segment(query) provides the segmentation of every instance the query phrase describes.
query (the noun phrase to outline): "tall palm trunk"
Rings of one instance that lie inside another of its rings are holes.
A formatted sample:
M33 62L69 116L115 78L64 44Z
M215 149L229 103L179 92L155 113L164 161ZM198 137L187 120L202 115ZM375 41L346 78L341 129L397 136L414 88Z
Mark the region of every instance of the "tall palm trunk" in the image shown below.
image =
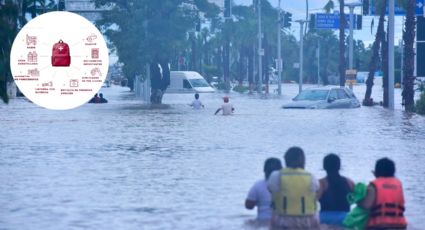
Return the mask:
M388 95L389 97L388 90L388 79L389 75L388 62L389 61L388 54L388 44L389 46L388 39L389 34L384 32L383 34L381 51L382 59L383 80L383 106L387 108L388 106ZM389 27L388 23L387 26L387 30L388 32Z
M340 82L340 86L343 87L345 86L345 72L346 68L345 51L345 26L346 22L345 18L344 7L345 3L344 0L339 0L340 6L340 16L339 23L340 21L339 30L339 68Z
M369 106L373 105L373 101L371 98L374 76L375 71L376 71L379 60L379 53L380 47L382 40L385 36L384 26L385 14L385 9L387 1L388 0L384 0L384 2L381 6L378 27L375 37L375 40L372 47L372 56L369 63L369 70L368 77L366 81L366 90L365 97L363 103L363 105Z
M254 82L254 60L255 50L254 46L250 46L247 51L248 63L248 77L249 89L250 93L252 93Z
M0 98L4 103L8 103L9 100L7 92L7 83L12 79L11 74L9 62L10 62L10 52L11 46L18 30L18 25L17 23L20 9L18 4L11 1L7 1L1 5L0 10L0 41L1 39L0 46Z
M406 10L406 16L405 27L403 33L403 38L405 46L404 47L404 64L403 69L404 73L402 99L403 97L403 102L406 111L414 111L414 78L415 80L414 71L414 47L413 49L414 44L416 25L415 15L416 1L414 0L407 0L408 2Z

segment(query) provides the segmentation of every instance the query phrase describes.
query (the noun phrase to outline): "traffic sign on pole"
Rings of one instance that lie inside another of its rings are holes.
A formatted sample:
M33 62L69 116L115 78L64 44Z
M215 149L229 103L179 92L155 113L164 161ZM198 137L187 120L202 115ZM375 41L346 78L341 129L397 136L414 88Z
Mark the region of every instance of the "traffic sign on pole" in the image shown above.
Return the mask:
M340 19L339 20L340 15L338 14L331 14L317 13L314 18L315 18L315 28L318 29L339 29ZM349 15L345 15L347 24L346 22L345 29L349 29L350 20ZM353 25L357 25L357 17L353 17ZM359 28L354 28L357 29Z
M419 16L425 16L425 12L424 7L425 9L425 4L424 0L416 0L416 15Z
M379 13L377 12L376 5L376 0L363 0L363 14L366 15L378 15ZM416 16L423 16L424 12L425 0L416 0L416 5L415 12ZM406 15L406 12L404 8L398 5L396 0L394 10L394 15L402 16ZM385 14L388 15L388 11L389 9L387 5Z

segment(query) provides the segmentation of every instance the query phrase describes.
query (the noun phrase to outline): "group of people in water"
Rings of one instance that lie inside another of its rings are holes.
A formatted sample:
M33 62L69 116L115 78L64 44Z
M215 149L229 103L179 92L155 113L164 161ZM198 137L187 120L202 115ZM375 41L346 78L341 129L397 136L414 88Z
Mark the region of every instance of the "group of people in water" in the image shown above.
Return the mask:
M222 111L222 115L231 115L234 111L235 110L232 104L229 102L230 100L228 96L224 96L226 97L223 97L223 102L224 102L216 111L214 115L216 115L221 111ZM199 94L197 92L194 96L195 98L190 105L193 109L197 110L201 109L205 107L202 103L199 98Z
M272 229L320 229L320 224L344 227L343 223L350 211L350 204L347 198L358 188L352 180L340 174L341 160L336 154L328 154L323 160L323 167L326 172L326 177L318 180L310 173L305 170L305 153L300 147L291 147L285 152L284 159L286 167L283 168L280 160L276 158L268 158L264 164L264 170L265 178L258 181L251 187L245 201L245 207L250 210L257 206L257 222L269 224ZM395 176L396 167L394 161L388 158L383 158L376 161L374 172L375 179L366 187L364 198L356 204L368 214L364 229L406 229L407 223L404 214L404 197L401 183Z
M108 100L105 99L103 95L103 93L97 94L97 92L94 96L88 103L108 103Z

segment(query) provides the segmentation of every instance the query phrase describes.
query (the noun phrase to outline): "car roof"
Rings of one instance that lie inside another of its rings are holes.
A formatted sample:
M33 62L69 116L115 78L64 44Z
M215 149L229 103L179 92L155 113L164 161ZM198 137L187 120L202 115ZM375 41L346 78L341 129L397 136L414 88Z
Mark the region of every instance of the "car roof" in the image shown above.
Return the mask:
M184 77L188 79L204 79L198 72L192 71L170 71L170 74L174 76L179 76Z
M331 86L327 85L329 86L312 87L304 89L307 90L324 90L339 89L347 89L346 87L342 88L338 86Z

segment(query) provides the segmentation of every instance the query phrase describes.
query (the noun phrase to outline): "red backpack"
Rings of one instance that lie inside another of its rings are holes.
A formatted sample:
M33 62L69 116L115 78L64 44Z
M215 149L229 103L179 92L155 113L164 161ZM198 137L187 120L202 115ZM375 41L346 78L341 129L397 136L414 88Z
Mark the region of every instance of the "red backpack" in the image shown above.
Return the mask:
M70 50L68 44L63 42L62 40L59 40L59 42L53 45L52 54L51 60L52 66L70 66L71 60L70 54Z

